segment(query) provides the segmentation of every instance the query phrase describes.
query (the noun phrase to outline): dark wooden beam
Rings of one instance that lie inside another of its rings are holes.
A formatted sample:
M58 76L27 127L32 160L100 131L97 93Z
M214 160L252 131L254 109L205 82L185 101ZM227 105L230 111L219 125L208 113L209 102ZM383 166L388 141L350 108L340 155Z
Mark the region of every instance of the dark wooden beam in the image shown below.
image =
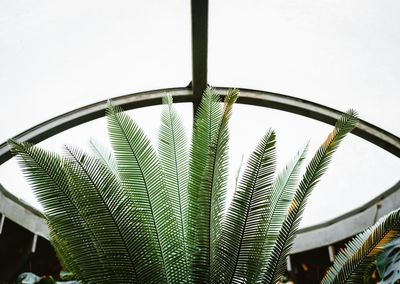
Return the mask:
M208 0L191 0L191 9L192 31L192 76L193 104L194 115L199 105L202 95L207 85L207 68L208 46Z

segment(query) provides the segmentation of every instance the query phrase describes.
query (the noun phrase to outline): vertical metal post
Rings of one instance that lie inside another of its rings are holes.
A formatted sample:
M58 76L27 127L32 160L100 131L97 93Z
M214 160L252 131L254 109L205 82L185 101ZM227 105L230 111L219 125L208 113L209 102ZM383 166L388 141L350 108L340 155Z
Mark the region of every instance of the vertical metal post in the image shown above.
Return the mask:
M5 215L3 214L1 214L0 225L0 235L2 232L5 220Z
M290 272L292 271L292 265L290 257L290 255L288 255L286 259L287 271Z
M31 252L34 253L35 253L37 244L37 240L38 236L37 234L34 234L32 242Z
M192 79L193 101L193 113L195 114L200 103L201 97L207 85L207 73L208 41L208 8L209 4L208 0L191 0L192 41Z
M335 248L331 245L329 246L328 247L329 258L330 262L333 262L335 258Z

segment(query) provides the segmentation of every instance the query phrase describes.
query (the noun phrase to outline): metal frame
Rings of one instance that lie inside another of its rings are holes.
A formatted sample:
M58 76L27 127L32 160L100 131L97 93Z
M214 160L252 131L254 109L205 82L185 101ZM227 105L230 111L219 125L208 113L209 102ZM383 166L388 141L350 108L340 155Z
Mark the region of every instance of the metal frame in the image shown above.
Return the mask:
M31 232L44 238L49 239L49 233L46 221L43 214L39 211L22 200L19 199L9 192L0 184L0 212L2 216L7 218ZM3 229L3 233L6 233L7 228Z
M394 210L398 209L400 205L400 181L383 193L368 202L362 206L340 216L325 222L312 226L300 229L297 234L294 245L291 251L291 255L297 253L321 247L328 246L337 242L350 238L376 223L380 218Z
M263 91L246 89L241 89L240 97L237 103L240 103L276 109L300 115L333 125L341 113L340 111L309 101L285 95ZM106 100L82 107L56 117L31 128L13 138L21 141L28 141L32 143L37 143L63 131L81 124L104 116L107 101ZM160 104L163 98L167 93L172 95L175 102L193 102L195 100L191 88L171 88L137 93L114 98L112 101L126 110ZM400 139L394 135L384 130L365 121L361 120L352 133L376 145L400 158ZM9 145L5 141L0 147L0 165L12 157ZM227 94L228 88L217 87L216 90L223 96Z
M114 98L113 102L127 110L131 109L160 104L165 93L170 93L174 98L174 102L191 102L195 112L199 105L202 93L207 85L208 25L208 0L191 0L192 38L192 82L185 88L164 89L138 93ZM313 248L329 245L340 240L350 237L374 223L376 219L392 209L397 208L400 203L400 181L395 186L363 206L328 222L300 230L295 243L292 253L299 252ZM305 100L280 94L257 90L241 89L240 103L277 109L300 115L333 125L342 112L337 110ZM32 143L37 143L65 130L81 124L105 116L106 101L101 101L58 116L25 131L14 138L20 141L28 141ZM0 186L0 197L6 197L0 199L0 212L34 233L48 238L48 232L42 215L34 209L6 191ZM400 139L394 135L361 119L353 133L354 134L380 147L400 158ZM5 141L0 147L0 165L12 157L9 145ZM223 97L227 92L227 88L215 88Z
M376 222L377 218L398 207L400 203L400 180L395 186L386 191L363 206L327 222L299 230L292 252L296 253L319 247L325 246L350 237ZM240 97L238 103L264 107L276 109L300 115L333 125L342 112L313 102L289 96L258 90L241 89ZM107 101L101 101L97 103L82 107L49 120L30 129L18 135L14 138L20 141L26 141L37 143L58 133L81 124L104 116ZM127 110L161 104L163 95L169 94L173 96L175 102L194 102L194 96L190 87L182 88L163 89L127 95L112 99L113 103ZM400 158L400 139L392 134L369 123L361 120L352 133L376 145ZM12 157L9 147L5 141L0 147L0 165ZM19 204L19 200L7 193L7 197L16 205L2 212L6 214L12 208L18 208L22 206L29 210L26 204ZM36 220L34 223L40 226L40 230L31 231L48 239L47 233L43 227L44 220ZM229 88L217 87L216 91L224 97L227 93ZM14 217L13 219L25 227L29 226ZM38 212L31 212L38 217Z
M208 0L191 0L191 11L192 33L192 80L191 85L193 92L193 108L195 113L200 103L201 97L203 92L207 86L207 68L208 64L207 60L208 56Z

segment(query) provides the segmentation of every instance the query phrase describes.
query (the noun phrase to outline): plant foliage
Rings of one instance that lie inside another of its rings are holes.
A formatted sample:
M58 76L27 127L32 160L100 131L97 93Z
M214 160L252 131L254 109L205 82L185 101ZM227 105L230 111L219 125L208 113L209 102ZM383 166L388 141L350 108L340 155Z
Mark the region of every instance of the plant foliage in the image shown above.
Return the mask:
M330 283L363 283L364 272L374 260L376 256L382 253L385 245L399 235L400 229L400 208L383 217L374 225L358 235L351 241L347 244L345 249L338 254L333 265L325 276L321 283L323 284Z
M400 237L398 237L388 244L383 248L383 253L377 257L376 262L376 267L379 274L381 280L380 283L383 284L400 283Z
M109 103L106 110L112 153L95 141L91 141L92 155L71 146L65 146L65 155L61 156L29 144L9 140L14 152L18 155L21 166L43 208L49 226L51 240L64 267L84 283L278 283L285 269L285 261L291 249L308 198L327 168L333 154L342 140L357 124L356 114L352 109L341 116L326 140L316 152L301 179L300 172L308 147L303 147L280 173L276 174L275 132L271 129L265 134L250 157L243 175L239 180L231 204L225 209L227 191L229 124L232 108L239 94L237 89L230 90L223 103L212 88L207 88L194 121L191 147L189 148L182 123L173 106L171 97L165 96L157 152L139 126L117 106ZM382 244L397 233L398 212L386 218L351 242L346 250L338 255L338 261L324 279L325 283L341 283L350 279L358 279L360 269L367 265Z

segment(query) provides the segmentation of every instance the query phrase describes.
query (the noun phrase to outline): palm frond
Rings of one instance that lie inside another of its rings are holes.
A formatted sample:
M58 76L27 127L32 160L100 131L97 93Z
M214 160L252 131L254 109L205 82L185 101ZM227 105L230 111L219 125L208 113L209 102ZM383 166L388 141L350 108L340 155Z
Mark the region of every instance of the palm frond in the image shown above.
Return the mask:
M325 172L333 154L344 137L356 126L357 122L356 114L353 110L349 110L340 117L333 130L325 141L320 147L309 164L291 203L287 217L286 217L272 251L268 258L264 276L263 283L277 283L285 270L286 262L286 258L289 253L294 241L297 231L307 200L313 189Z
M76 189L72 186L70 175L64 160L58 155L44 150L27 143L19 143L10 139L9 143L18 159L25 176L32 187L36 197L42 205L51 236L57 236L53 242L62 244L61 249L57 251L67 266L75 275L79 279L84 279L88 283L98 283L109 282L115 275L110 271L106 269L110 264L107 258L104 257L104 248L97 242L97 238L90 225L76 205L76 201L73 193Z
M112 173L117 176L119 175L118 172L117 165L113 153L98 141L92 138L91 138L89 142L90 147L94 156L103 164L108 168L109 168Z
M270 130L262 139L250 157L246 169L235 193L223 224L217 255L217 260L218 264L215 275L214 283L253 283L258 275L263 263L262 252L263 252L262 241L266 236L260 233L260 227L265 220L271 191L271 186L276 163L275 148L275 133ZM252 261L251 265L249 265L250 258Z
M400 208L379 219L378 222L355 237L346 245L345 249L340 251L331 267L326 274L321 283L322 284L351 283L361 283L363 278L365 269L373 262L376 256L383 252L383 247L400 234Z
M185 257L183 239L177 234L180 230L171 206L171 202L163 180L163 175L157 155L148 138L136 123L118 107L115 107L109 104L107 110L107 116L109 133L122 183L125 189L131 192L136 208L140 208L141 214L141 220L147 229L152 239L154 239L157 245L155 251L160 255L162 262L162 266L166 272L166 281L173 283L178 283L185 282L187 278L184 262ZM158 274L164 274L162 270Z
M161 123L159 131L159 142L158 149L161 166L164 176L165 184L168 189L169 196L171 201L171 205L178 223L180 237L183 241L185 260L185 266L189 268L189 264L187 258L186 241L187 219L188 195L187 191L188 181L188 156L187 141L184 128L181 120L174 108L172 104L172 97L167 95L164 99L164 105L161 117Z
M82 275L82 273L81 269L77 264L71 252L63 239L59 234L49 222L47 222L48 227L49 229L49 233L50 241L53 247L57 257L58 258L63 269L65 271L72 272L70 273L76 272L75 277L77 277L77 275Z
M264 268L267 260L279 235L283 223L288 213L288 209L296 191L298 183L298 179L301 167L306 155L308 147L308 144L302 148L290 162L284 168L277 176L272 185L270 205L268 209L268 213L265 219L265 237L263 246L264 250L263 256L264 260ZM263 274L265 271L263 268Z
M77 149L66 147L67 161L70 166L75 188L80 189L74 192L77 206L89 224L97 238L97 242L103 245L105 257L110 260L110 268L117 276L111 280L125 284L131 281L146 283L163 282L162 268L153 241L149 238L145 228L141 223L137 212L133 206L132 197L124 191L119 181L113 173L98 160Z
M242 169L244 157L244 155L243 153L238 167L236 173L235 178L234 193L237 191L240 179L240 176Z
M214 89L207 87L195 117L191 149L187 150L184 128L169 96L165 96L159 132L158 154L140 127L120 108L109 103L106 110L109 134L113 153L96 141L90 140L94 157L76 148L66 147L65 158L27 143L9 141L38 200L43 206L52 244L64 268L72 272L77 279L85 283L278 283L285 269L287 257L291 249L309 196L324 173L340 142L357 124L356 114L352 109L341 116L332 131L313 157L299 184L298 177L308 146L301 149L290 163L274 178L276 162L275 133L271 130L266 133L250 157L242 177L237 176L233 200L225 211L228 170L228 158L229 122L233 105L238 98L238 90L230 89L223 105ZM357 236L337 256L334 264L321 283L360 283L366 269L389 241L400 236L400 208L381 219L378 223Z
M208 280L209 276L209 256L208 254L209 244L208 240L209 236L209 220L207 216L203 216L199 205L201 184L208 161L210 146L214 139L219 128L223 112L219 101L219 97L212 88L207 88L205 91L194 121L193 130L192 143L190 153L189 175L188 194L188 215L187 236L188 254L191 264L190 277L191 282L201 283ZM207 239L199 238L199 235L205 237L207 234Z
M400 278L400 249L399 251L400 243L400 236L398 236L388 244L383 247L383 252L376 257L376 261L372 263L369 267L372 267L371 273L369 273L368 269L364 275L364 279L371 278L372 270L376 270L379 275L380 280L381 278L380 284L389 284L396 283Z
M225 99L223 114L216 134L209 147L208 157L206 167L201 181L199 195L198 204L200 215L206 222L203 230L198 230L197 238L200 240L201 257L207 256L209 260L207 275L203 275L203 279L209 283L213 277L212 272L214 270L217 247L217 242L221 229L221 223L225 207L226 188L228 175L228 142L229 138L228 123L230 118L233 105L236 101L238 96L238 91L234 89L230 89Z

